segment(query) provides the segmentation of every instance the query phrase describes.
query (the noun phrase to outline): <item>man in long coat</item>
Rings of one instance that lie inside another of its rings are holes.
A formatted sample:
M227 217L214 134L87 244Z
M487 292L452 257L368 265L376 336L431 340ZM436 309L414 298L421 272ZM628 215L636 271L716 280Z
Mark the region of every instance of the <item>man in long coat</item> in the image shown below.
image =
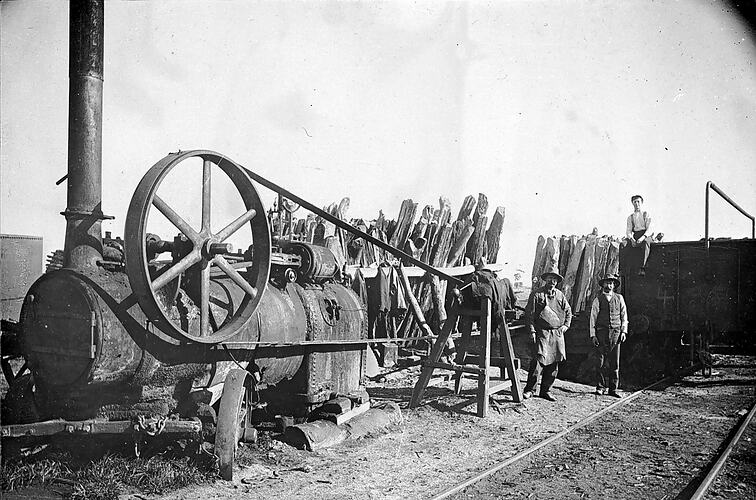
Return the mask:
M528 377L523 396L526 399L532 396L539 377L541 375L540 396L549 401L555 400L549 391L558 373L558 363L566 359L564 333L569 329L572 318L572 312L568 301L562 292L555 287L564 279L555 268L540 277L546 282L542 289L531 294L526 309L525 316L532 338L534 349Z

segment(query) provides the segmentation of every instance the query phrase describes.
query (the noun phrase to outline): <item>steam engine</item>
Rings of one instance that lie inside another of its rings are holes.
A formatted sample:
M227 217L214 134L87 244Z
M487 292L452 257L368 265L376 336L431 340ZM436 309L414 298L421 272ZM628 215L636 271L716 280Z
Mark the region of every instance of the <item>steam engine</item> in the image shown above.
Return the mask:
M303 243L292 243L284 248L292 253L274 253L275 260L286 264L273 264L271 278L260 292L261 298L244 325L224 343L195 342L175 338L161 330L160 322L170 322L174 329L199 338L202 318L201 270L189 268L156 293L162 317L151 319L137 303L126 272L114 268L114 261L95 271L60 270L44 275L28 291L21 316L22 332L18 341L32 375L34 406L25 408L22 420L95 418L128 419L136 414L193 416L198 404L213 404L220 394L219 388L231 368L244 368L253 375L255 390L262 391L281 384L281 391L271 391L276 406L270 412L301 416L336 394L366 397L361 384L363 345L331 352L310 352L304 342L364 339L367 317L359 297L335 280L338 268L330 250ZM230 324L246 299L244 290L223 273L210 271L210 324ZM315 262L301 260L301 254L318 256ZM159 276L162 268L150 265L149 272Z
M368 399L363 384L367 314L361 300L344 284L334 255L326 248L295 241L277 241L273 247L269 223L252 179L267 185L263 179L221 154L205 150L171 153L150 168L135 189L125 220L124 239L102 238L102 221L114 218L102 213L102 114L104 10L103 0L84 0L70 3L69 118L66 230L63 268L41 276L26 293L18 324L2 333L2 368L10 387L2 405L2 438L36 438L60 433L119 434L200 433L205 422L217 423L215 446L223 477L230 478L237 441L254 435L255 422L282 416L305 418L313 409L337 396L346 396L357 406ZM189 173L202 180L195 206L201 210L201 221L193 221L164 194L174 188L169 175L185 178ZM229 200L244 208L232 222L224 225L213 219L213 206L233 207ZM149 222L162 218L171 233L158 235ZM234 253L228 239L243 240L245 251ZM211 187L218 180L232 189L219 195ZM21 367L11 367L8 358L14 355L24 358Z

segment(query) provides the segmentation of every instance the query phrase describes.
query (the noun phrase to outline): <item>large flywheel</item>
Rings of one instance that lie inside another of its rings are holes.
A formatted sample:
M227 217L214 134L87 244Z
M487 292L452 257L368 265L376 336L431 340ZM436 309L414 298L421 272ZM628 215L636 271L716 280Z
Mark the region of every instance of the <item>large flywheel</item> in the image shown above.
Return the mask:
M271 241L267 218L260 197L245 170L223 155L211 151L195 150L169 154L150 168L138 185L129 205L124 234L126 267L131 287L147 317L162 331L176 339L208 344L221 342L234 336L250 319L261 299L269 277ZM201 220L199 228L193 227L181 213L164 200L159 194L171 189L170 182L163 182L173 169L180 178L187 167L201 170ZM211 225L212 171L225 173L241 197L246 211L220 229ZM157 251L171 251L172 261L155 264L156 242L148 232L148 224L153 208L168 220L173 230L179 232L173 243L165 241ZM232 254L228 239L247 225L251 231L251 242L243 260ZM235 294L227 292L231 286L235 288Z

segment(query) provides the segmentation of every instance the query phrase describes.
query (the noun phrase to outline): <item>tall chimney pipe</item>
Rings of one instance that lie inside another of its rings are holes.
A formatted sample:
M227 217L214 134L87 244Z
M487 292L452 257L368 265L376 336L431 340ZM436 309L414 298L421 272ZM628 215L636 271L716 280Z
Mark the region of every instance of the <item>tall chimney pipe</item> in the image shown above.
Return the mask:
M109 217L104 216L101 209L102 145L103 48L104 38L104 0L70 0L69 65L68 175L67 208L62 214L66 217L66 230L64 254L64 267L82 270L95 267L102 259L102 220Z

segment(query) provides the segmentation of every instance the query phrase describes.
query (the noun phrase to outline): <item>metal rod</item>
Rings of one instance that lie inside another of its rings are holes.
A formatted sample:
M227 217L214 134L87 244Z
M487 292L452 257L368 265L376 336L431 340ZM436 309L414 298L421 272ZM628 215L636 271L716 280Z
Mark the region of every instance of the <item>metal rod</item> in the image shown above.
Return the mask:
M463 281L449 275L380 240L375 238L343 221L279 186L244 167L242 167L251 178L257 182L318 215L340 228L350 232L381 248L394 255L412 263L430 273L457 284L462 284Z
M704 497L705 493L716 478L731 452L748 426L753 417L756 412L756 402L754 402L750 411L741 424L736 433L729 442L716 462L693 495L690 498L690 500L698 500Z
M384 344L382 343L401 343L412 342L422 340L437 339L436 335L428 335L420 337L400 338L364 339L338 340L316 341L283 342L267 341L256 341L224 342L220 345L230 349L242 349L258 347L286 347L309 346L316 347L320 346L343 345Z
M752 224L752 234L751 239L756 238L756 218L748 213L711 181L708 181L706 185L705 202L705 238L706 248L708 249L710 245L709 236L709 225L710 189L718 193L721 197L745 216L751 220Z

